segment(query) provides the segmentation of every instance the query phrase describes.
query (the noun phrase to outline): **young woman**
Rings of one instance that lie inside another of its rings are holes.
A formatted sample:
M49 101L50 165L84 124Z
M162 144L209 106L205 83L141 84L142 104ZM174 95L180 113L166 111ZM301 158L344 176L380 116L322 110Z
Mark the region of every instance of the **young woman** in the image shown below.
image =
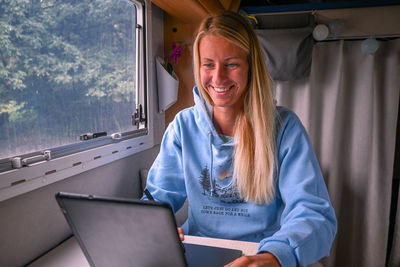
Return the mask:
M182 227L185 234L229 239L260 242L258 255L241 257L228 266L305 266L327 256L336 233L337 223L319 165L306 132L297 116L286 108L275 106L269 77L257 37L248 22L239 15L229 12L224 12L205 19L200 26L194 45L194 68L197 87L193 89L195 105L178 113L166 130L159 154L149 172L147 188L156 200L168 202L176 212L188 197L189 202L188 219Z

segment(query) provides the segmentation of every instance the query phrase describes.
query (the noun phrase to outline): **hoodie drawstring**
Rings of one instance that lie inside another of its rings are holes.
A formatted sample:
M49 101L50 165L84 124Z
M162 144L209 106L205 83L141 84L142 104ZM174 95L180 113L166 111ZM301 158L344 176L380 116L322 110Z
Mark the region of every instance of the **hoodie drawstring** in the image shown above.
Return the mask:
M213 159L212 142L212 132L210 131L208 132L209 136L209 140L210 156L210 189L211 187L210 194L212 196L214 196L215 188L214 189L213 175Z

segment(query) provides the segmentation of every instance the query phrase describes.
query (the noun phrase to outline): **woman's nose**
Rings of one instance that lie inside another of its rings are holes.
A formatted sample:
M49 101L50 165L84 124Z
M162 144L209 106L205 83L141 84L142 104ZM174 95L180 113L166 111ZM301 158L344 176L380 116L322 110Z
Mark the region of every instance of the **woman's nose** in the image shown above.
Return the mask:
M213 79L215 84L218 85L223 85L223 83L226 79L227 74L225 69L224 66L216 66L215 70L214 71Z

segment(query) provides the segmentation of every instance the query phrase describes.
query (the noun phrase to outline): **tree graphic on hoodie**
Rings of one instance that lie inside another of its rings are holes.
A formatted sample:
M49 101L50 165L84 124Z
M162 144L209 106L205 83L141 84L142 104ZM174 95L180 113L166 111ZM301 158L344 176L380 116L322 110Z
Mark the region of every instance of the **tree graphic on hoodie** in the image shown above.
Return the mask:
M208 192L209 192L211 188L210 179L210 174L209 170L207 166L204 167L202 171L200 177L199 181L204 190L203 195L207 194L205 193Z

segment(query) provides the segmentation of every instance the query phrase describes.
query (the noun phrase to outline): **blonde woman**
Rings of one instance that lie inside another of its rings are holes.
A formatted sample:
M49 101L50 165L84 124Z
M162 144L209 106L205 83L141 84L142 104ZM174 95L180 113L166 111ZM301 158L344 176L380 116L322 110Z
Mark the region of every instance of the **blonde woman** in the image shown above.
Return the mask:
M194 71L197 86L193 89L195 105L180 112L166 130L159 154L149 172L147 188L156 200L168 202L176 213L188 197L189 203L188 219L179 231L186 234L219 238L260 242L258 255L240 257L227 266L304 266L311 264L328 255L337 230L337 222L319 166L306 132L297 116L288 109L275 106L270 81L257 37L248 22L236 13L224 12L207 18L200 25L194 45Z

